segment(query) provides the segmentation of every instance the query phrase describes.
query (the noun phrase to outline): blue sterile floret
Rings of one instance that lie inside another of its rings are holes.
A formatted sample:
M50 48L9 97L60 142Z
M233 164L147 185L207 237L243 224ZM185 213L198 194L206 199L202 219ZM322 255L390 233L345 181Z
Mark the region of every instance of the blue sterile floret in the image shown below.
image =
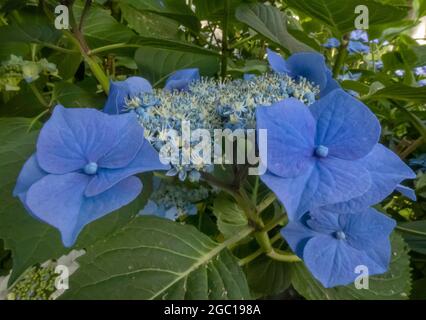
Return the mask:
M55 227L61 232L63 243L67 246L71 246L85 225L131 202L142 191L142 183L134 174L156 170L165 170L169 168L160 162L158 153L144 138L143 128L139 124L134 114L128 114L112 116L93 109L67 109L59 105L55 108L52 116L42 129L38 139L36 152L25 164L19 176L14 192L33 216Z
M268 129L268 148L267 161L260 159L268 170L261 178L268 187L275 192L284 205L290 218L295 221L310 210L323 206L339 206L341 211L351 211L355 208L364 208L379 202L392 192L401 181L415 177L415 173L392 152L378 143L380 132L380 124L372 112L363 104L342 90L337 89L308 107L294 99L287 99L268 107L258 107L256 115L258 129Z
M352 283L359 275L356 268L360 266L366 267L369 276L383 273L387 271L391 255L389 236L396 225L395 221L371 208L366 208L359 212L354 212L350 214L345 214L321 208L306 214L299 220L290 222L281 232L294 252L302 259L315 278L321 282L326 288Z

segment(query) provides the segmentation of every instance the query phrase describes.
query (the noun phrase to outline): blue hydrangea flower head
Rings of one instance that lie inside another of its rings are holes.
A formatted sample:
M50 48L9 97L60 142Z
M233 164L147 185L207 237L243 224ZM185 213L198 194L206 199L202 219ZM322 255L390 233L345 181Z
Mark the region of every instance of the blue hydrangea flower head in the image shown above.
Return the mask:
M256 117L258 129L266 129L268 134L267 157L267 162L262 164L269 170L261 177L264 183L273 191L283 203L291 219L296 219L311 209L316 207L343 202L363 195L371 186L371 176L364 162L358 160L367 156L377 144L380 134L380 124L372 112L363 104L339 88L308 107L294 99L287 99L268 107L258 107Z
M421 79L423 80L419 80L418 83L419 86L422 87L426 86L426 79Z
M321 208L308 213L299 221L290 222L281 232L294 252L301 258L314 277L321 282L324 287L328 288L352 283L360 274L355 272L357 266L364 266L368 268L369 275L381 274L387 271L391 256L391 247L389 237L396 225L395 221L371 208L349 214L338 213Z
M327 39L327 42L323 44L323 47L330 49L339 47L340 45L340 41L336 38L332 37L334 38L331 38Z
M339 88L338 83L333 79L331 71L326 64L323 56L319 53L303 52L294 54L286 60L274 51L267 49L267 53L270 66L277 73L286 74L294 78L299 78L301 77L318 86L320 90L320 95L324 96L333 90Z
M195 68L190 68L192 69L186 69L177 71L169 77L167 81L166 82L164 89L169 91L178 90L187 90L191 82L200 80L200 76L199 69Z
M425 76L426 74L426 66L421 66L423 67L416 67L414 70L415 75L420 76Z
M157 170L167 170L168 166L161 164L158 153L154 149L144 138L144 133L134 114L108 115L94 109L68 109L57 105L52 116L43 127L38 138L36 152L25 164L19 176L14 192L32 215L58 229L61 233L64 245L71 246L85 225L133 201L142 190L142 183L134 174Z
M104 112L110 114L119 114L125 112L126 102L129 99L136 97L142 93L152 93L152 87L150 83L146 79L139 77L131 77L124 81L111 82L110 87L110 91L107 102L104 108Z

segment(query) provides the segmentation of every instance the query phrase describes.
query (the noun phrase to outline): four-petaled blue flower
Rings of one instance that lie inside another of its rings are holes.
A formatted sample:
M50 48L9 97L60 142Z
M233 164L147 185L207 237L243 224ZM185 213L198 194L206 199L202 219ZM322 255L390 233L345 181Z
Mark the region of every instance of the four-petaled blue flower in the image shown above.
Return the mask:
M348 48L348 50L350 54L361 53L369 53L370 51L370 47L358 41L349 41Z
M267 167L267 172L261 176L262 181L274 192L284 205L291 220L295 220L314 208L333 205L341 211L351 211L355 208L363 208L378 203L391 193L402 180L415 177L414 172L389 150L378 143L381 128L379 122L372 112L363 104L342 90L338 89L308 107L296 99L287 99L268 107L258 107L256 117L258 129L266 129L268 134L267 159L261 158L263 165Z
M274 72L285 74L295 78L302 77L306 79L316 86L319 86L321 96L324 96L333 90L339 87L338 83L333 79L332 74L325 62L324 58L321 54L308 52L298 53L294 54L286 60L275 52L269 49L267 49L269 63Z
M391 249L389 236L396 225L395 221L371 208L364 209L360 212L348 213L339 213L321 208L304 215L301 220L290 222L281 232L294 252L301 258L314 277L318 280L327 288L351 283L360 275L356 267L363 266L368 268L368 275L382 274L388 270L391 254Z
M142 190L142 182L133 175L144 172L169 169L160 162L158 153L154 149L144 138L144 133L134 114L128 114L112 116L93 109L67 109L58 105L54 110L52 117L46 122L39 135L36 152L25 164L20 174L13 194L19 197L30 213L37 218L57 228L61 233L64 246L73 245L78 235L85 225L133 201Z

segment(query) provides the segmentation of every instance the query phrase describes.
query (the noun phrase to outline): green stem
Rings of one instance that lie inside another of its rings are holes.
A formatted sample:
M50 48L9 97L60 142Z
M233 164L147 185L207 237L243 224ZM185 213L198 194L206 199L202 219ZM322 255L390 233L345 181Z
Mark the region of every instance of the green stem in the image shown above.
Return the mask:
M270 206L276 199L276 198L275 194L271 193L257 206L257 212L260 213L262 212Z
M101 66L91 57L88 55L83 55L85 62L87 63L93 74L100 84L107 95L109 94L110 81L109 80Z
M336 78L338 77L344 64L345 60L347 56L347 51L348 41L343 37L341 44L339 48L335 63L333 69L333 77Z
M38 89L34 83L30 83L29 86L31 90L37 99L40 103L40 104L46 108L49 108L49 106L47 102L44 98L41 93Z
M225 9L225 15L223 23L222 32L222 51L221 72L221 76L224 80L227 74L227 70L228 48L228 36L229 18L230 4L230 0L225 0L224 11Z
M239 260L239 262L238 262L240 266L243 266L249 263L254 260L258 257L264 253L264 251L260 248L251 254ZM279 240L283 238L281 236L278 232L275 236L270 239L271 244L273 244Z
M116 43L114 44L108 45L100 47L97 48L89 51L88 53L89 55L93 55L101 53L106 51L110 51L115 49L128 48L138 48L142 46L137 44L120 43Z
M252 40L258 36L258 34L253 34L255 35L252 35L239 41L238 41L232 45L229 46L229 49L233 49L237 48L242 45L251 40Z

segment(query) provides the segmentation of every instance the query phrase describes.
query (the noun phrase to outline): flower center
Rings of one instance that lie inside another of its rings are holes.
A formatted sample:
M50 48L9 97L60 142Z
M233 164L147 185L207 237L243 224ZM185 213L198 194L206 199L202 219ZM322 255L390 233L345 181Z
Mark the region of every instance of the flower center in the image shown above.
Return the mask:
M346 238L346 236L344 232L342 231L338 231L335 233L335 237L339 240L345 240Z
M83 169L85 173L89 175L93 175L97 173L98 167L97 163L93 162L89 162Z
M315 155L322 158L327 157L328 155L329 150L328 147L321 145L320 145L315 148Z

